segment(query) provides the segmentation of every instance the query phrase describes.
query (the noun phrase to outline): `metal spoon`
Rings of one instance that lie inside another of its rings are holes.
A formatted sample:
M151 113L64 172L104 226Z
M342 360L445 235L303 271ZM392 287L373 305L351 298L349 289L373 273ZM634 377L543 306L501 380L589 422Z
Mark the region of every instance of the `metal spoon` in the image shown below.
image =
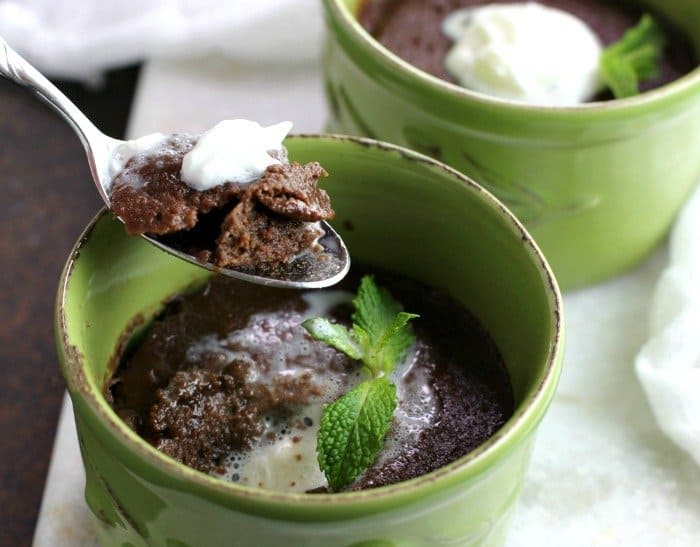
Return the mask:
M109 165L118 146L125 142L105 135L62 93L36 69L16 52L0 36L0 74L26 88L56 110L71 126L79 137L85 149L91 173L99 193L106 206L111 208L110 197L107 189L110 185ZM272 270L263 273L221 268L173 248L152 237L142 235L146 240L174 256L216 272L248 282L282 288L303 289L327 287L339 282L348 272L350 264L348 250L340 237L327 222L321 222L326 234L319 241L325 252L303 254L287 264L281 264Z

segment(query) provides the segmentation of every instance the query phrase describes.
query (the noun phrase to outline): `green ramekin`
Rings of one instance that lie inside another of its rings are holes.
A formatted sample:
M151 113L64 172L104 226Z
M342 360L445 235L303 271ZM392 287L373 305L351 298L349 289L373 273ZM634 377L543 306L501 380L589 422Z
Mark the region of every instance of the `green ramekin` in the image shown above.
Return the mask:
M328 30L324 61L325 90L330 112L329 131L368 136L408 147L437 158L470 176L501 199L527 227L544 252L564 290L581 287L623 272L647 255L665 235L682 203L700 178L700 68L673 83L629 99L587 104L569 108L535 107L478 94L432 76L403 61L371 37L353 17L360 0L323 0ZM700 3L696 0L650 0L644 3L686 32L700 58Z
M297 136L285 142L294 161L320 161L332 175L323 181L338 214L334 224L347 243L353 259L408 275L447 291L466 305L492 334L506 361L515 391L516 412L497 434L478 449L443 468L413 480L368 491L330 495L284 494L227 483L183 466L150 446L119 420L101 394L128 327L152 316L167 298L211 274L160 251L142 239L125 236L123 226L104 211L93 220L76 245L66 265L57 295L56 326L58 353L74 409L80 446L87 477L86 500L94 515L102 544L106 546L355 546L502 545L508 520L521 487L536 429L553 396L562 361L561 300L557 285L542 255L523 227L494 197L460 173L414 152L368 140L331 136Z

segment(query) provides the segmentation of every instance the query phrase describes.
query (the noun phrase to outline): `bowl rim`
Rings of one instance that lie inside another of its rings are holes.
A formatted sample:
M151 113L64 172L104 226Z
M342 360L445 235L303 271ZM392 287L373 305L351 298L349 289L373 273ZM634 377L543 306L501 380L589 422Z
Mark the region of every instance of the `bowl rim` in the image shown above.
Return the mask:
M368 490L327 494L282 493L240 485L215 478L190 468L162 453L142 439L116 416L99 389L86 379L84 358L68 339L65 302L74 268L95 227L110 212L105 208L101 209L82 232L72 249L62 271L55 304L55 330L60 367L75 409L77 401L90 412L94 433L116 442L112 448L115 456L123 458L124 464L145 465L155 472L177 482L184 489L217 499L223 504L245 513L268 516L279 515L294 521L327 521L342 515L360 516L376 510L389 501L395 507L413 502L431 493L472 480L497 463L523 441L541 420L552 399L562 368L564 330L561 294L553 273L537 245L519 220L493 195L462 173L429 157L405 148L372 139L331 134L290 135L289 140L331 140L399 155L402 160L424 164L431 169L445 173L458 184L477 194L483 204L494 212L522 243L542 279L542 289L548 303L551 338L545 361L538 374L536 385L515 408L512 416L493 436L477 448L443 467L413 479Z
M574 116L612 112L618 114L643 110L658 103L669 101L688 93L700 92L700 63L688 73L666 84L631 97L604 101L594 101L568 106L534 105L514 100L495 97L474 91L432 75L404 60L387 48L377 40L362 26L343 0L322 0L328 12L334 20L340 23L347 34L356 44L377 54L377 59L390 70L405 78L411 79L430 91L440 93L442 97L465 101L465 103L497 111L508 112L535 113L541 116Z

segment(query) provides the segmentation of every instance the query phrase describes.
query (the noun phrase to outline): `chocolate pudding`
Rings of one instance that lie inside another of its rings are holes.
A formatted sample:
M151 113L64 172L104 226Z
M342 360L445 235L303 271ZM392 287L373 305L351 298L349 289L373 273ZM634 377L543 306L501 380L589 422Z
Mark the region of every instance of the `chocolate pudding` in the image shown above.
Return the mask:
M482 0L364 0L358 11L358 20L371 35L398 56L415 66L437 77L452 82L456 81L445 68L445 58L453 43L443 34L442 25L446 16L458 9L491 4L512 4L515 0L497 0L489 2ZM605 46L620 39L625 32L636 25L644 11L636 6L602 0L536 0L539 4L563 10L576 16L590 26ZM661 60L661 71L657 77L641 82L640 91L650 90L671 82L695 69L697 64L690 45L681 32L659 20L666 31L667 44ZM593 100L608 100L614 97L606 91L596 96Z
M300 324L305 318L323 315L350 326L351 299L360 279L357 268L335 289L301 293L247 284L215 275L201 289L172 299L139 340L133 340L106 387L106 395L117 414L144 439L165 453L193 468L243 484L273 489L280 483L288 491L326 492L322 475L303 484L291 476L270 477L270 471L280 473L280 453L288 454L296 465L316 466L315 444L321 403L331 402L360 381L361 364L309 335ZM350 490L377 487L417 477L445 465L473 450L494 434L513 413L514 402L509 377L495 343L466 309L442 292L405 278L379 274L376 279L407 309L421 315L412 325L417 340L393 375L399 401L383 450L374 465L349 486Z
M321 251L317 241L324 233L318 221L332 219L334 214L327 194L318 187L318 179L328 175L319 164L314 162L303 165L287 162L286 152L271 153L280 163L268 166L258 179L246 184L229 182L201 191L186 185L181 178L183 159L195 146L198 138L188 135L172 135L150 151L133 156L112 182L111 195L113 212L124 222L127 232L132 235L148 234L156 237L168 245L222 268L262 272L274 269L277 264L287 262L305 251Z

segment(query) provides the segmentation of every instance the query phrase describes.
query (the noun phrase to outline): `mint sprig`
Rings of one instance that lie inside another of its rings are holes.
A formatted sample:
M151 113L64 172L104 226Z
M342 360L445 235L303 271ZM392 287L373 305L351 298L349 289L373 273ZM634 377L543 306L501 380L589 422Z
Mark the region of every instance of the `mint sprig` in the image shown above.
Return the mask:
M357 294L353 301L355 311L352 316L353 324L352 330L323 318L315 318L304 321L301 325L315 338L324 342L354 359L360 360L373 376L390 373L405 351L413 342L413 337L407 323L418 315L403 312L400 304L394 300L386 290L378 286L372 276L363 276Z
M612 44L603 50L600 60L600 67L603 80L617 99L633 96L639 93L639 82L655 77L660 73L660 63L663 50L665 46L665 38L662 30L653 18L649 14L644 14L637 25L626 32L619 41Z
M358 475L371 465L382 448L383 440L389 428L396 405L396 388L385 376L364 381L333 403L325 406L323 411L317 444L318 459L320 467L326 475L330 488L337 491L352 483Z
M353 305L355 310L352 316L353 325L350 329L324 318L315 318L304 321L302 325L311 336L362 362L370 377L331 404L324 405L317 443L318 462L331 488L337 491L351 483L368 467L373 463L382 446L396 407L396 388L388 377L415 340L408 321L419 316L402 311L401 305L392 298L388 291L378 286L371 275L362 278Z

